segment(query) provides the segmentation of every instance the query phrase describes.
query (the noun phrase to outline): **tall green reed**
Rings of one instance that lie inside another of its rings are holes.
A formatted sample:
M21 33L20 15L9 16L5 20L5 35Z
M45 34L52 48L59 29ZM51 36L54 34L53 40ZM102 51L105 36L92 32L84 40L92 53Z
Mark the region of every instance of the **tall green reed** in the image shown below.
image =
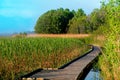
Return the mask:
M119 74L120 75L119 69L120 71L120 51L119 53L120 49L120 19L118 18L120 15L119 13L120 7L114 3L118 1L114 0L110 0L110 1L106 6L106 10L108 14L107 15L107 25L108 25L105 32L104 31L105 39L106 39L104 43L104 48L102 57L100 57L100 61L98 62L101 64L99 64L102 71L102 77L103 75L104 80L119 80L120 78Z
M87 39L83 39L59 38L1 38L0 41L0 65L1 63L0 70L0 80L6 80L11 79L9 80L14 80L15 78L16 77L29 72L38 68L46 68L53 67L51 68L59 67L64 64L76 57L81 56L84 51L88 50L88 47L82 45L89 43L88 42L90 41Z

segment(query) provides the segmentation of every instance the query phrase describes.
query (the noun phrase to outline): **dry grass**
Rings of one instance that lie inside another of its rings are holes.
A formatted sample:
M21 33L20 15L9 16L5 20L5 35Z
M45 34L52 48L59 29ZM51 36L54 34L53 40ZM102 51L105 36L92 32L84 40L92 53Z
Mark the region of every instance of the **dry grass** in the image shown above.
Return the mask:
M55 37L62 38L82 38L89 37L91 35L89 34L30 34L26 36L29 37L46 37L57 38Z

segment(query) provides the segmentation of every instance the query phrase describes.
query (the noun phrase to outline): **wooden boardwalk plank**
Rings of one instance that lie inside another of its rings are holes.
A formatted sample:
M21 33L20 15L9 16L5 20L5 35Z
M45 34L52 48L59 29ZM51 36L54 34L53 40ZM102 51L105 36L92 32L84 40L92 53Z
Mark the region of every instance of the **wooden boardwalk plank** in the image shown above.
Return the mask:
M89 63L95 59L100 53L100 49L96 46L93 46L93 50L85 56L81 58L80 58L67 66L63 69L53 70L41 70L41 71L34 74L28 77L31 78L37 78L35 79L39 78L42 78L44 80L77 80L79 75L80 75L80 72L81 74L83 70L88 64L89 66Z

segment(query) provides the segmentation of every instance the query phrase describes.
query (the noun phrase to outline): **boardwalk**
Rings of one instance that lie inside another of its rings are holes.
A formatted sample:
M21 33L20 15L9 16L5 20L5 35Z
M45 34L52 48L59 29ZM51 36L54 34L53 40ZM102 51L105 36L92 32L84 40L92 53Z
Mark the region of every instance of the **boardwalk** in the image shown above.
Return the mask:
M93 50L91 51L83 57L77 59L70 64L64 67L63 66L63 70L62 68L57 70L58 69L52 70L42 70L33 74L32 74L28 76L28 75L23 77L27 78L25 80L28 78L32 78L29 80L34 80L35 77L36 79L37 80L80 80L78 79L82 80L80 79L83 72L83 71L86 67L87 66L93 61L94 61L95 58L99 55L100 51L100 49L98 47L94 46L93 45Z

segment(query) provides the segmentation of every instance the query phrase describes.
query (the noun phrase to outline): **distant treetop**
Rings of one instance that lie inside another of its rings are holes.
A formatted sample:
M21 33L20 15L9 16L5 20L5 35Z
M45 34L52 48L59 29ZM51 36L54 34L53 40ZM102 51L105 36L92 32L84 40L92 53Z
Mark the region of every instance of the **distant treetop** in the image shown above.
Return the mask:
M69 27L68 26L69 20L73 18L74 16L73 12L68 9L67 9L59 8L61 9L53 10L48 11L41 16L39 18L37 21L36 25L35 26L35 32L38 33L50 33L54 34L63 33L67 33Z

